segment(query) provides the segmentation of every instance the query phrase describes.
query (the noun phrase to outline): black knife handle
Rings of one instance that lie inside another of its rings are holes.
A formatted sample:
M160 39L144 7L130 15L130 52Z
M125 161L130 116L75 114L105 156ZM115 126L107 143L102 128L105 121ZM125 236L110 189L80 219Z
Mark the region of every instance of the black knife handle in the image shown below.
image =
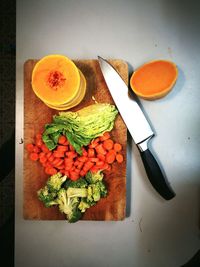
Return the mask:
M141 156L147 175L151 183L156 190L164 199L169 200L176 196L174 192L170 186L168 182L163 175L161 170L157 162L152 154L149 149L144 150L146 151L140 151Z

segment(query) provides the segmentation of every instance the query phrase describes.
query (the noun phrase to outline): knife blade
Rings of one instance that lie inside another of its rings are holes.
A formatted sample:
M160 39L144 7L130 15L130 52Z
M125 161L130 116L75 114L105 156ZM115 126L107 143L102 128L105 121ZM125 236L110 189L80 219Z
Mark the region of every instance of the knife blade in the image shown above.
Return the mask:
M162 172L156 160L150 151L148 147L148 141L154 136L154 132L153 132L149 123L145 117L143 112L137 102L130 94L127 86L121 77L111 64L106 60L99 56L98 57L100 68L108 88L115 103L132 137L140 152L141 157L149 180L154 188L164 199L169 200L173 198L175 194L166 178Z

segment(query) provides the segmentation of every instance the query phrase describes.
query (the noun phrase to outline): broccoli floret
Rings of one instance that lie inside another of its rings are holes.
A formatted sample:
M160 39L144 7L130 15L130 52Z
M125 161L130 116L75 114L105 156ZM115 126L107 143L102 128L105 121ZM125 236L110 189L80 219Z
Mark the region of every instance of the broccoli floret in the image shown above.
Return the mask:
M82 215L80 210L78 208L79 203L79 199L76 197L72 198L69 198L69 202L68 200L69 205L71 208L71 213L70 211L67 215L67 218L70 223L73 223L77 221L81 218Z
M94 202L98 202L99 201L101 197L103 197L107 196L107 190L105 184L104 185L103 181L99 181L97 182L89 185L88 188L87 203L90 203L90 205L95 204Z
M99 187L98 183L93 184L91 185L92 189L92 196L95 202L99 201L101 197L100 191L100 187Z
M90 208L91 205L82 199L79 205L78 206L78 207L83 214L86 210L86 209Z
M100 191L101 197L106 197L108 193L108 191L107 191L105 183L103 181L99 181L98 184Z
M92 203L93 203L94 199L93 201L93 191L91 186L88 186L88 193L87 198L87 202Z
M58 203L55 202L55 199L57 195L56 193L52 192L50 192L47 186L44 186L44 187L39 190L38 190L37 194L40 201L41 200L47 208L48 207L49 207Z
M67 214L68 213L72 210L71 209L68 204L68 199L66 194L66 190L63 188L61 188L58 193L58 196L56 200L59 206L59 210L63 213Z
M59 191L63 183L66 181L67 177L68 176L62 176L62 174L61 173L57 173L53 175L48 179L47 184L48 187L50 192L55 192L55 193Z
M78 188L68 187L67 191L67 195L69 198L76 197L87 197L88 193L88 189L86 188Z
M71 223L74 223L78 221L82 216L81 211L77 208L75 209L74 209L72 213L68 214L67 219L68 217L68 221Z
M87 186L88 185L86 180L82 178L77 179L79 180L73 181L69 179L65 182L65 188L71 187L74 188L86 188Z
M55 206L53 205L58 205L58 204L56 200L51 200L53 201L47 202L45 206L48 207Z
M81 178L76 181L66 180L68 178L59 173L53 175L49 178L45 187L41 188L38 192L38 198L43 202L46 207L49 207L53 205L58 205L60 212L64 213L69 222L73 223L79 220L84 212L89 208L94 205L99 201L101 197L105 197L107 194L107 190L105 185L102 180L103 179L103 175L100 170L99 172L95 173L96 174L89 172L86 176L87 179Z
M59 210L66 215L67 218L70 223L73 223L77 221L81 218L81 214L80 210L78 210L79 199L76 197L70 198L68 197L65 189L63 188L62 187L58 193L58 197L57 200L56 200L59 206Z
M98 181L102 181L103 177L103 175L102 171L99 171L95 173L93 173L90 171L86 174L85 178L89 184L93 184L97 182Z
M96 204L95 200L94 202L93 194L93 190L91 185L89 185L88 188L88 194L86 198L84 198L84 202L88 203L91 207L92 206Z

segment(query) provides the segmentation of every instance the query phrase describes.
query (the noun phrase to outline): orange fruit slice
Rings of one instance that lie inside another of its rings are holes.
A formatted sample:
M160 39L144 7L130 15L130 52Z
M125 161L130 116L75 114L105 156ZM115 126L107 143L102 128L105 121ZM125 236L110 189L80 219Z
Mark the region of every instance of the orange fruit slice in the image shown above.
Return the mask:
M65 56L61 55L48 55L39 60L34 67L32 74L32 88L37 97L41 99L46 105L52 108L59 110L63 110L68 109L79 104L82 100L85 95L86 91L86 81L84 76L74 63L74 62Z
M142 98L149 100L157 99L163 97L171 91L177 79L178 75L178 71L177 67L173 62L166 60L155 60L146 63L140 67L134 72L133 73L130 79L130 85L135 94Z

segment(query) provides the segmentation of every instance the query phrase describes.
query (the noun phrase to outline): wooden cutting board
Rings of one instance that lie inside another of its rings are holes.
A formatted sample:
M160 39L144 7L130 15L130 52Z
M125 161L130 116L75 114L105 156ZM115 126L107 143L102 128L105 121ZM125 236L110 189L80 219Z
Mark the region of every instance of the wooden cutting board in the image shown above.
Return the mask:
M65 216L59 212L57 207L45 208L42 203L37 199L37 190L44 186L48 177L44 172L43 168L39 162L33 162L28 158L28 154L25 148L27 143L31 143L34 142L34 136L39 132L43 131L43 128L46 123L51 123L53 115L58 113L58 111L48 108L34 93L31 86L31 77L33 68L37 61L30 59L24 63L24 163L23 182L24 194L23 211L24 219L37 220L61 220L65 219ZM116 120L114 129L112 131L112 139L122 144L123 150L124 161L122 164L114 163L111 172L105 172L105 182L106 182L109 194L106 198L102 199L94 206L87 210L82 219L85 220L122 220L125 218L126 202L126 155L127 129L120 115L119 114ZM84 75L87 82L87 92L83 101L77 106L70 110L75 111L91 104L95 104L94 100L100 103L114 103L106 85L97 60L74 60L74 62ZM127 63L121 60L110 60L110 62L117 70L126 83L128 83L128 68Z

